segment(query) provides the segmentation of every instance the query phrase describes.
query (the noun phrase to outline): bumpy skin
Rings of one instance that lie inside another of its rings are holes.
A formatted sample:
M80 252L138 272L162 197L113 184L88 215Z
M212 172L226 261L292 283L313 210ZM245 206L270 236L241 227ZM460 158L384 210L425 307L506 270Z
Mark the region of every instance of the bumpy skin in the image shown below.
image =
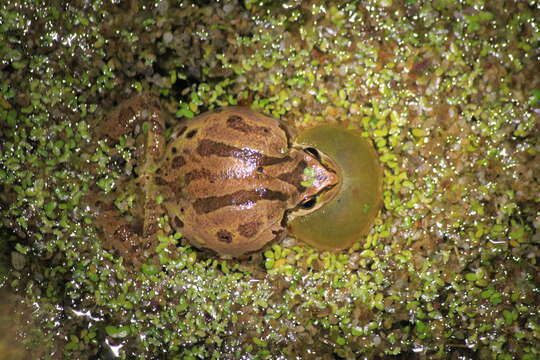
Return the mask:
M162 113L157 102L149 96L140 96L121 105L107 120L108 125L104 127L109 136L120 136L145 119L150 124L138 173L145 195L143 214L143 238L151 237L158 231L157 220L161 214L168 214L171 221L170 225L181 233L196 246L209 248L223 255L239 256L259 249L267 243L284 235L285 231L284 219L286 210L295 208L303 201L312 197L324 189L336 184L338 180L336 174L327 170L314 156L289 146L286 132L278 121L243 107L231 107L205 113L195 118L182 122L173 132L164 149ZM105 232L112 233L134 242L133 237L128 237L125 225L119 222L117 227L107 224ZM309 166L315 174L306 185L304 171ZM163 201L159 206L155 200L159 196L163 197Z

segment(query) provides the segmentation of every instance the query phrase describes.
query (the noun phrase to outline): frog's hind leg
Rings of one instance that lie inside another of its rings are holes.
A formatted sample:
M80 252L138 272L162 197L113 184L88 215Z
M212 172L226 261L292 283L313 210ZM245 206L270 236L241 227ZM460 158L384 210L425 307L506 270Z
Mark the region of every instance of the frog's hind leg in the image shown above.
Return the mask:
M127 222L123 220L123 216L116 211L101 211L99 215L95 218L96 225L101 229L104 234L104 248L117 251L124 260L125 263L132 264L136 266L140 266L142 258L140 248L141 238L134 233Z
M135 229L136 226L127 221L127 216L121 213L110 203L97 194L90 193L85 200L94 210L95 214L94 219L94 223L96 227L102 234L101 238L103 247L107 250L112 250L122 257L124 263L138 267L144 262L146 262L148 257L145 253L149 244L148 241L140 236L140 232Z
M122 102L106 115L104 119L100 120L97 128L98 138L108 138L114 143L122 136L131 132L137 127L148 121L156 121L162 124L162 110L158 97L148 93L143 93L134 96Z
M158 204L159 189L154 182L156 172L159 168L161 159L165 151L164 121L165 114L156 98L141 95L141 102L145 102L148 113L143 115L144 124L143 129L143 141L142 152L138 157L138 165L137 169L138 179L144 194L143 217L143 225L142 234L144 238L155 237L159 228L159 218L163 214L163 210L160 204Z
M126 221L121 222L122 215L109 211L102 212L102 228L106 228L106 233L115 234L114 237L118 237L120 241L116 246L120 252L129 257L132 252L143 244L147 248L152 242L149 237L154 235L158 228L158 220L162 212L156 200L157 193L153 184L153 173L157 170L159 162L165 150L165 138L164 133L165 119L168 114L162 108L158 98L148 93L144 93L135 96L119 104L100 124L98 131L98 137L106 139L112 144L116 143L122 136L133 134L135 139L135 158L136 164L137 182L143 196L140 203L142 210L139 214L142 225L142 231L135 232L129 229L130 225ZM107 224L107 221L118 224L115 226ZM111 217L108 221L104 216Z
M159 161L163 155L165 148L165 141L164 130L166 113L162 108L157 97L147 94L141 94L123 102L116 108L106 122L107 136L111 138L117 138L134 130L139 126L141 133L137 140L139 144L136 156L138 165L136 171L138 175L138 181L144 194L143 207L143 226L142 233L145 238L153 235L157 232L159 216L162 212L157 203L157 195L153 181L153 175L159 166Z

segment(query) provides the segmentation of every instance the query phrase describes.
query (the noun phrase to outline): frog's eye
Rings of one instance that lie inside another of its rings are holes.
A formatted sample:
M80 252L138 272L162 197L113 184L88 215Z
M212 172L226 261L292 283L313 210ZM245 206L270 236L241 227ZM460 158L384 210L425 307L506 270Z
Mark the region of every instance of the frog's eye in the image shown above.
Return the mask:
M307 147L309 148L305 148L304 151L311 155L318 160L321 161L321 156L319 152L316 148L312 147Z
M289 227L293 236L321 250L336 250L345 249L361 238L369 231L382 204L382 171L379 165L377 155L370 142L361 136L360 132L350 131L337 126L317 126L302 132L295 140L296 144L312 155L312 149L319 153L315 148L330 158L335 165L337 173L340 177L340 182L333 191L320 194L318 199L309 199L300 205L301 210L306 206L321 206L312 211L292 218L289 222Z
M317 203L317 201L316 197L312 197L305 200L299 204L299 208L305 210L309 210L313 208Z

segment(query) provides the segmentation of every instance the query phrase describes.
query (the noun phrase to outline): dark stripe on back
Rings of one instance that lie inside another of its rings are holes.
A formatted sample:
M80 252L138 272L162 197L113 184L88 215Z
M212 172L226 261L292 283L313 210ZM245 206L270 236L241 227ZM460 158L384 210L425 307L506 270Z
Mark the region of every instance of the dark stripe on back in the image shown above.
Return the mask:
M201 157L208 157L213 155L221 157L230 157L246 161L254 164L257 166L262 166L273 165L289 161L292 159L287 155L283 157L270 157L251 149L242 149L225 144L206 139L202 139L198 145L196 151Z
M205 179L209 181L210 183L214 183L217 179L217 176L207 169L203 168L204 169L196 169L189 172L185 175L185 186L189 185L190 182L196 180L201 179Z
M231 115L227 120L227 125L231 128L238 131L248 134L252 134L267 135L270 133L270 129L266 127L260 126L254 126L247 123L241 116L235 115Z
M284 201L288 198L286 194L281 192L271 190L264 188L253 190L241 190L227 195L210 197L197 199L193 204L195 211L199 214L206 214L227 206L238 206L247 205L251 203L255 203L260 200L275 200Z
M302 180L302 176L304 171L307 166L306 160L301 160L297 165L291 172L282 174L278 176L278 180L279 179L286 182L291 184L297 188L302 193L306 188L301 184Z

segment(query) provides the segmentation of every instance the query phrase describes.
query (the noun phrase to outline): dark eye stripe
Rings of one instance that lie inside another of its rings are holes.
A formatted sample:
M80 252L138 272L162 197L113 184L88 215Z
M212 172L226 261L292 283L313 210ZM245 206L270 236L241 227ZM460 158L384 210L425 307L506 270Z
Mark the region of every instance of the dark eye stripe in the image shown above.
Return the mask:
M288 183L296 187L298 191L303 192L306 188L301 184L302 180L302 177L304 170L307 166L306 160L301 160L294 169L290 172L279 175L277 178Z
M199 142L196 150L197 154L203 157L208 157L213 155L221 157L230 157L246 161L254 164L258 166L274 165L292 160L288 155L283 157L273 157L267 156L251 149L242 149L225 144L212 141L213 140L204 139Z
M227 195L210 197L197 199L193 204L195 211L199 214L206 214L217 210L227 206L240 206L258 202L260 200L274 200L285 201L289 197L284 193L264 188L248 191L246 190L241 190Z

